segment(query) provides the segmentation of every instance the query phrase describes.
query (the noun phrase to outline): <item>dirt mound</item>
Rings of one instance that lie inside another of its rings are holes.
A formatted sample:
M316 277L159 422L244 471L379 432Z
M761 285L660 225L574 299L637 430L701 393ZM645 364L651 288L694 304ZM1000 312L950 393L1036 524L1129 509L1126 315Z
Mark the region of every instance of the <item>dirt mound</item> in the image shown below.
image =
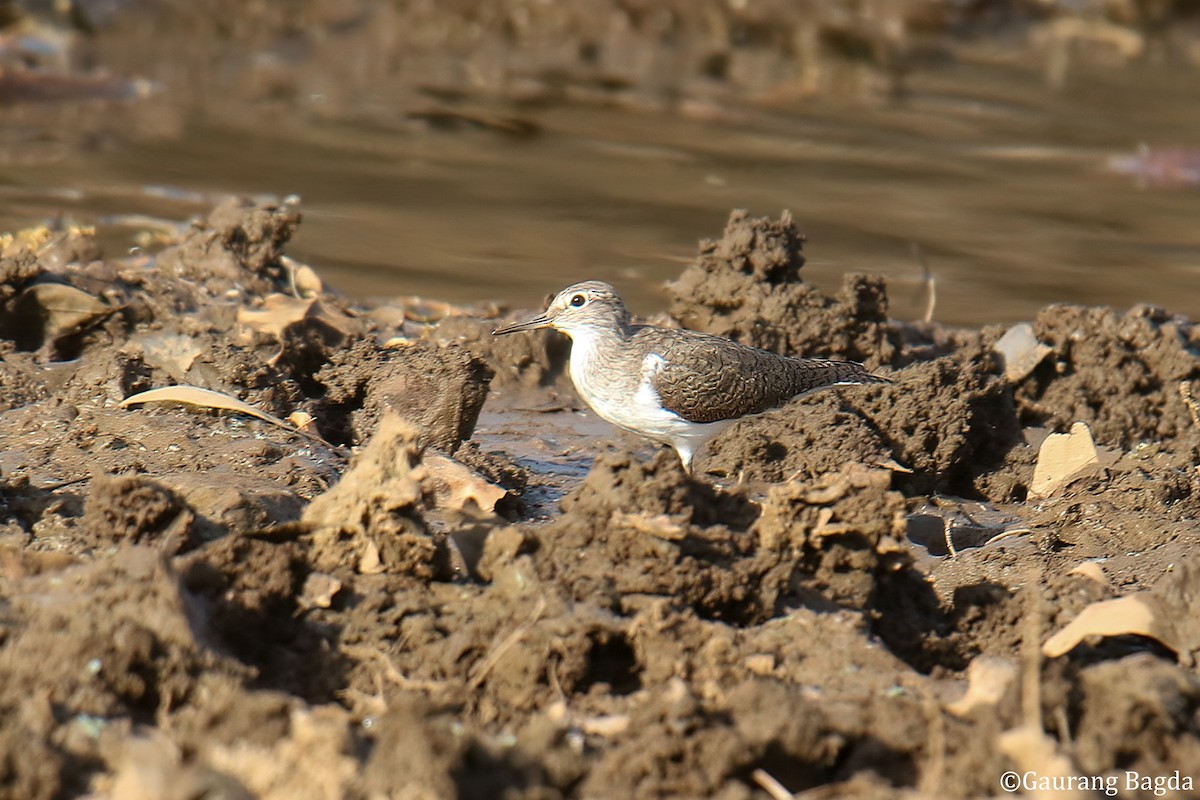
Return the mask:
M877 276L847 275L840 295L832 299L801 280L803 238L787 211L778 220L751 217L741 210L732 212L722 238L701 242L698 260L667 286L671 315L685 327L731 338L746 344L791 355L836 357L863 362L871 366L894 363L899 353L900 332L888 321L886 288Z
M369 439L386 411L398 413L417 425L426 444L452 454L464 440L470 438L487 394L492 372L483 361L458 345L439 346L432 343L419 343L396 349L383 349L368 341L362 341L353 347L334 353L329 363L313 377L324 388L318 414L334 440L347 443L362 443Z
M1088 423L1099 442L1130 448L1144 441L1167 441L1197 434L1195 409L1189 410L1186 400L1190 382L1200 379L1200 326L1156 308L1140 306L1122 314L1112 309L1071 306L1050 306L1039 313L1032 326L1037 339L1052 349L1048 357L1014 389L1022 423L1066 430L1077 419Z

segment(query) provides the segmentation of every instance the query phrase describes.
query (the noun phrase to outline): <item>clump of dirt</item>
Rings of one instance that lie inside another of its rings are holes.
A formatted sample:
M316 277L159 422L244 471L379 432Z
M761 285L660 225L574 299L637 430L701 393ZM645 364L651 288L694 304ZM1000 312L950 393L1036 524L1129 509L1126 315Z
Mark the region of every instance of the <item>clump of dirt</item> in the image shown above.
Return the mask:
M698 259L667 287L670 314L688 328L731 338L746 344L791 355L840 357L876 366L896 363L900 350L900 333L887 317L887 297L884 283L876 276L848 275L838 296L832 299L801 280L803 238L788 211L777 220L751 216L744 210L732 212L721 239L702 241Z
M84 504L83 527L91 530L97 541L138 543L145 539L169 536L185 537L193 516L172 492L155 481L141 476L112 476L96 479Z
M310 556L313 566L326 571L348 566L345 559L352 558L351 566L363 571L385 571L427 579L448 574L450 569L446 538L432 534L421 519L420 506L425 491L418 470L421 454L418 429L395 415L386 416L369 444L352 463L336 486L310 503L304 513L302 524L314 531Z
M1042 425L1065 431L1074 421L1086 421L1099 442L1130 448L1144 441L1165 441L1196 434L1196 421L1184 398L1190 383L1200 378L1200 327L1157 308L1141 306L1123 314L1109 308L1087 308L1075 306L1049 306L1032 322L1037 339L1053 350L1036 371L1014 388L1023 425Z
M0 705L7 709L6 738L17 732L42 746L25 746L12 751L49 756L48 763L0 760L0 786L15 787L14 796L48 797L81 790L88 765L97 760L100 735L108 725L122 725L122 720L152 725L160 715L188 702L216 682L248 680L250 673L243 665L208 647L194 627L204 614L170 567L150 547L122 548L115 555L63 570L6 583L3 620L4 640L0 660L5 679L0 685ZM47 763L61 768L57 775L47 774Z
M398 413L418 426L424 443L450 453L471 436L483 405L493 373L483 360L461 347L419 343L396 349L383 349L365 339L354 346L335 353L329 363L313 377L325 389L320 404L320 416L329 435L336 441L359 444L368 440L386 411Z
M260 205L243 198L232 198L216 208L203 222L197 223L179 244L166 248L156 259L158 269L168 277L181 278L200 285L203 291L213 296L220 294L233 282L244 282L247 293L260 295L283 286L287 276L287 269L279 262L283 245L291 238L300 222L300 211L294 204Z

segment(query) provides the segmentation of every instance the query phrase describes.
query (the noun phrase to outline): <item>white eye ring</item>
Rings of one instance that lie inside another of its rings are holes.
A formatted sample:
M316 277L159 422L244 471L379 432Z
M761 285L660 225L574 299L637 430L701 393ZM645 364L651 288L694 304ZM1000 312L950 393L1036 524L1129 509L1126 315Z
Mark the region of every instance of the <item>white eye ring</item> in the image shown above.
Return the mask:
M575 308L581 308L586 304L587 300L583 294L576 294L569 300L569 306Z

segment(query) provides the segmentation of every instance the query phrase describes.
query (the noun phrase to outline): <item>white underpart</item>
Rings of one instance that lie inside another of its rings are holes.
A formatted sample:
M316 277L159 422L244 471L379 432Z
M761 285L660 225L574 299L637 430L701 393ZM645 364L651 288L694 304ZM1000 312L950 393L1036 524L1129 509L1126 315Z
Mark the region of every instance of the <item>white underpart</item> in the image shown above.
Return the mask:
M571 376L577 391L598 416L611 423L637 434L671 446L676 450L685 468L690 472L693 455L733 421L727 420L710 423L693 423L662 407L661 400L653 387L652 378L665 362L661 355L651 352L642 361L636 389L631 398L628 393L630 376L620 376L615 381L610 372L606 378L596 374L596 352L597 338L591 329L582 327L568 331L573 339L570 358ZM600 371L608 372L612 367L608 361Z

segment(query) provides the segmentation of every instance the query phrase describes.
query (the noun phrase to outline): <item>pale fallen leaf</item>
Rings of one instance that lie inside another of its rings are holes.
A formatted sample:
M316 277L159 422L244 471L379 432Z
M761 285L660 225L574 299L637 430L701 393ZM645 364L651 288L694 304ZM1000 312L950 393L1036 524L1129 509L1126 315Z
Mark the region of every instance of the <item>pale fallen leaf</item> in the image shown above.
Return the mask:
M190 385L176 385L144 391L131 396L120 402L119 406L123 407L150 402L176 402L200 407L239 412L252 416L290 431L297 430L283 420L260 410L231 395Z
M1075 422L1068 434L1051 434L1042 442L1030 487L1030 496L1035 497L1046 497L1065 484L1068 480L1087 466L1097 463L1099 458L1090 430L1084 422Z
M306 579L298 602L302 609L321 608L329 608L333 598L342 589L342 582L333 576L319 572L311 572Z
M1019 382L1032 372L1045 357L1052 352L1051 348L1037 340L1029 323L1025 322L1012 326L995 344L992 349L1001 356L1004 363L1006 379L1011 383Z
M497 503L509 494L506 490L489 482L469 467L445 456L432 452L426 452L422 460L426 480L433 489L435 504L439 508L465 512L469 505L488 513L494 512Z
M983 655L972 660L967 670L968 686L964 695L956 701L947 704L946 709L955 716L964 717L977 708L995 706L1001 701L1005 693L1016 678L1018 672L1016 663L1010 659Z
M1181 652L1172 627L1159 612L1159 606L1157 598L1144 591L1116 599L1102 601L1090 604L1073 620L1044 643L1042 651L1045 656L1052 658L1066 654L1087 637L1094 636L1105 637L1127 635L1139 635L1154 639L1177 653Z
M303 299L277 293L264 298L261 308L239 308L237 314L238 323L274 338L278 339L287 326L308 316L318 302L312 299Z
M47 339L53 339L80 331L114 311L113 307L93 295L68 285L55 283L41 283L26 288L14 303L14 307L33 302L40 310L44 334Z
M1106 574L1101 566L1097 563L1093 561L1085 561L1075 566L1066 573L1068 575L1075 575L1087 578L1103 586L1109 586L1109 581Z
M150 402L174 402L206 408L232 411L246 414L330 448L339 453L343 451L327 442L320 436L296 427L233 396L199 387L187 385L176 385L141 392L124 399L118 406L123 407Z
M137 337L130 342L130 347L141 352L143 361L151 367L165 371L174 379L181 380L204 349L193 339L184 335L155 332Z

